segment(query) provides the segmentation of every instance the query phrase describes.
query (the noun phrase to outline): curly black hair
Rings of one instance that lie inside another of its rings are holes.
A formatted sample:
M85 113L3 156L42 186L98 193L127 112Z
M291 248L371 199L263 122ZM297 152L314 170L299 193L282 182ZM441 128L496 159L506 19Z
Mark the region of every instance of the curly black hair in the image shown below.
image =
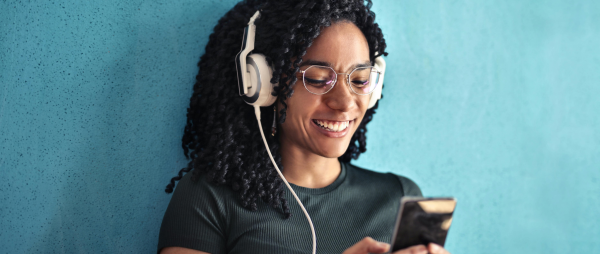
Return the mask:
M234 59L241 47L243 32L250 18L257 10L261 10L261 16L256 22L256 43L254 53L263 53L273 70L272 83L279 83L274 93L282 107L279 113L279 123L284 123L287 109L286 99L292 96L297 73L303 57L315 38L320 34L322 28L327 27L336 22L352 22L361 30L368 42L371 62L380 55L386 55L386 44L381 30L375 20L375 15L370 9L373 4L370 0L267 0L247 0L239 3L223 16L215 27L198 65L199 69L187 113L187 120L182 141L182 145L185 155L190 161L186 168L181 169L177 176L172 178L165 191L171 193L177 181L181 179L184 173L191 172L193 181L197 181L201 174L205 174L208 181L217 184L225 184L237 193L242 206L251 210L256 210L258 198L277 209L281 208L286 219L291 215L284 193L283 183L269 159L260 134L252 107L246 104L238 94L238 89ZM347 151L338 159L342 162L348 162L366 151L366 126L372 119L377 105L367 111L357 130L353 135ZM267 135L270 149L276 161L281 169L281 158L278 138ZM263 130L268 130L275 114L272 107L261 108Z

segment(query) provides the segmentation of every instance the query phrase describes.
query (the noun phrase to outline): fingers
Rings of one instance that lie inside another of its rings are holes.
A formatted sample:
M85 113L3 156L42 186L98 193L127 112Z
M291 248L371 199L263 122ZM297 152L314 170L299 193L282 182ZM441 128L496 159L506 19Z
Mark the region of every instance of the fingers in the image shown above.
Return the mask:
M383 253L387 252L390 246L387 243L379 242L375 240L370 237L366 237L351 247L347 249L342 253L345 254L358 254L379 253Z
M413 246L393 253L394 254L428 254L428 249L423 245L415 245L417 246Z

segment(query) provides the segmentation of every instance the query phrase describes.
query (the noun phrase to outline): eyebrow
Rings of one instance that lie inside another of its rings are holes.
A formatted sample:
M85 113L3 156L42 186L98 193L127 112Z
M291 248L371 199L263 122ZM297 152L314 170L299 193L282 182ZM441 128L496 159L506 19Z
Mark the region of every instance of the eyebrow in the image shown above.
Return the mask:
M311 59L304 61L302 61L299 66L300 67L310 65L316 65L325 66L333 68L331 63L322 61L310 60ZM362 67L366 67L371 66L371 63L369 62L365 62L363 63L359 63L354 65L350 67L348 71L352 70L356 68Z

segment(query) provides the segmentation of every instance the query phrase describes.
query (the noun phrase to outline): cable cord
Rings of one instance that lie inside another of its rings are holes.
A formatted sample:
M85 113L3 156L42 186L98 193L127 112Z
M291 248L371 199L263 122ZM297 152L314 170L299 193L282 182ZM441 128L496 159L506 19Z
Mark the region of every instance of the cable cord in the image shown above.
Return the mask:
M280 177L283 181L294 197L302 210L308 221L311 229L312 237L312 254L316 254L316 236L314 226L312 221L307 211L293 189L291 187L288 182L283 175L277 165L271 153L267 142L265 137L261 123L261 117L260 106L254 106L255 113L262 138L268 154L274 166Z

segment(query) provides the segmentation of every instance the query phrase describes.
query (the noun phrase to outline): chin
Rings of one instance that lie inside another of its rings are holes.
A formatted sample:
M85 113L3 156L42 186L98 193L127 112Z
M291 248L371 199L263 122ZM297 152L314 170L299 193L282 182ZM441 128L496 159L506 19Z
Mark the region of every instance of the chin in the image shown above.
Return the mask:
M345 149L343 152L338 152L334 153L328 152L320 155L326 158L338 158L342 156L345 153Z
M349 145L349 139L348 141L342 142L334 142L338 144L334 144L324 145L320 147L322 148L318 150L318 154L324 157L329 158L336 158L340 157L346 152Z

